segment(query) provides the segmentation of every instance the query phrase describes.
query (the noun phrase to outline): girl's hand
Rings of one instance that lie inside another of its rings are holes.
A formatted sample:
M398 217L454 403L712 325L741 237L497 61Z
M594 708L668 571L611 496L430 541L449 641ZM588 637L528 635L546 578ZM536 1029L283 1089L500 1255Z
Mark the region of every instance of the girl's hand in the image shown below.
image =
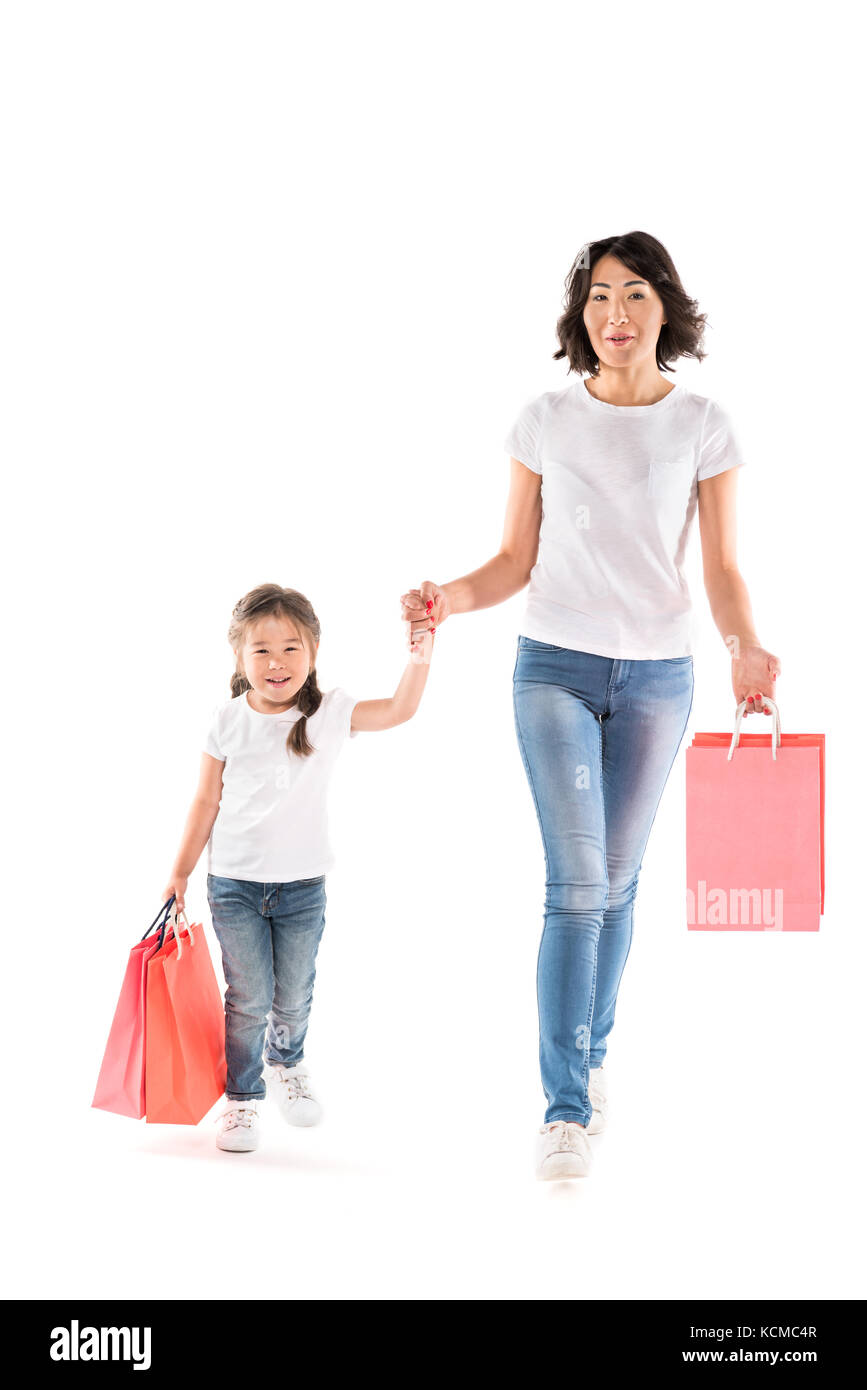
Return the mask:
M175 875L163 891L162 900L164 903L174 895L175 901L172 908L178 911L184 911L185 908L184 897L188 881L188 876L183 876Z
M401 596L401 620L411 624L408 634L408 644L411 650L414 648L414 640L423 633L436 631L448 617L450 609L447 595L438 585L431 581L425 581L419 589L410 590Z
M739 657L732 657L732 687L737 703L747 700L745 715L762 711L769 716L771 711L763 702L763 697L772 698L776 704L775 681L781 672L781 664L778 658L759 646L741 646Z

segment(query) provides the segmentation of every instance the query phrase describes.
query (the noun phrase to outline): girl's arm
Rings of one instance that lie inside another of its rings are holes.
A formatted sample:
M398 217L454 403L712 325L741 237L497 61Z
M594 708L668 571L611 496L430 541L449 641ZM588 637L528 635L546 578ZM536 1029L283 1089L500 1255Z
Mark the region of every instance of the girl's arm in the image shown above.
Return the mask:
M402 596L402 617L413 624L410 634L414 637L434 626L439 628L450 614L470 612L499 604L524 588L537 561L542 513L541 476L513 457L510 461L511 477L502 540L498 553L479 568L442 586L426 581L419 590L412 590ZM425 599L432 599L433 606L428 616L425 610Z
M222 791L223 762L206 753L202 753L199 784L188 816L181 843L169 881L163 892L163 902L174 895L176 899L175 907L179 910L184 910L184 896L188 881L208 840L219 809Z
M704 584L714 621L732 656L732 687L737 703L747 698L746 714L764 709L765 715L771 712L763 703L762 696L775 699L774 683L781 670L780 660L762 646L757 636L747 586L737 567L735 501L738 469L733 468L698 483L698 501Z
M351 730L368 731L383 731L408 721L417 712L428 676L429 664L408 662L394 695L388 698L360 701L354 706L350 726Z

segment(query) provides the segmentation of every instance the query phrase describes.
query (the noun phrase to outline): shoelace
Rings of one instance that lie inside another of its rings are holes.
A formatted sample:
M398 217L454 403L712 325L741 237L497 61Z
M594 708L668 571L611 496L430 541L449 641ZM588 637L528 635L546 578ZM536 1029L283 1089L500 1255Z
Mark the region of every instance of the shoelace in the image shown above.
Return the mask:
M549 1134L552 1151L561 1152L582 1152L582 1140L585 1133L575 1128L565 1121L556 1121L549 1127L543 1127L542 1132Z
M284 1073L278 1073L278 1079L285 1088L286 1099L293 1100L303 1098L313 1099L308 1076L304 1073L289 1076Z
M225 1120L225 1130L229 1130L242 1125L250 1128L258 1112L250 1106L226 1111L215 1117L214 1123Z

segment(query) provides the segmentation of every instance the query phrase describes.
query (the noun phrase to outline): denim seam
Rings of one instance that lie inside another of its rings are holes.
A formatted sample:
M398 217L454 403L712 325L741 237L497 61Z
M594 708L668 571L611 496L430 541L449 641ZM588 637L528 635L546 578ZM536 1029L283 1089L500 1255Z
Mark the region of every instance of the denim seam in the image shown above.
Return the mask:
M600 924L600 932L596 934L594 945L593 979L586 1028L587 1045L584 1051L584 1075L585 1095L589 1106L589 1086L590 1054L592 1039L592 1024L597 984L598 964L598 951L601 929ZM609 879L607 865L607 842L605 818L604 781L603 775L605 738L601 719L598 723L599 739L599 793L602 810L601 821L603 861L605 868L607 883ZM591 1114L585 1119L586 1124L592 1117L592 1105ZM608 888L605 896L609 896Z
M665 776L662 780L662 787L654 809L638 868L636 872L636 879L643 865L643 859L661 802L667 786L670 775L682 743L689 721L694 695L695 682L693 678L693 682L689 707Z
M634 931L634 906L637 893L638 879L640 871L640 865L634 876L632 894L629 904L630 913L629 918L629 937L619 976L613 992L615 1001L618 997L633 939ZM612 1028L614 1021L614 1015L612 1015ZM604 928L604 914L603 916L603 930ZM615 1003L615 1015L616 1013L616 1001Z
M612 659L605 699L603 713L603 715L610 705L614 682L615 672L617 664L617 658Z
M527 774L541 835L546 867L546 880L550 874L550 867L542 820L531 768L527 758L522 734L516 711L515 721L522 760Z
M516 704L514 702L514 672L513 674L513 701L514 719L521 756L530 788L541 836L546 869L546 883L550 876L550 867L546 841L530 763L527 757ZM543 929L540 935L537 953L536 972L537 997L539 990L539 965L545 934L547 930L547 901L543 911ZM538 1031L538 1049L541 1063L542 1033L540 1019Z

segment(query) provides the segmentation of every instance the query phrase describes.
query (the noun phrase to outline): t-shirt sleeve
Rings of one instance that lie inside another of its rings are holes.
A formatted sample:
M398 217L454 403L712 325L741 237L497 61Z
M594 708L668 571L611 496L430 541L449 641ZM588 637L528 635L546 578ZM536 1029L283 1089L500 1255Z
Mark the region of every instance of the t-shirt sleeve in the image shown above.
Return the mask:
M715 401L709 401L704 424L697 476L699 482L733 468L743 467L745 463L728 412Z
M361 731L349 729L353 711L357 702L356 698L342 688L337 687L334 692L335 716L337 725L343 736L355 737Z
M504 442L504 446L510 456L517 459L540 476L543 472L540 454L541 422L544 404L540 398L535 398L525 404L508 433Z
M203 751L218 760L225 761L227 756L221 747L220 715L214 714L203 744Z

